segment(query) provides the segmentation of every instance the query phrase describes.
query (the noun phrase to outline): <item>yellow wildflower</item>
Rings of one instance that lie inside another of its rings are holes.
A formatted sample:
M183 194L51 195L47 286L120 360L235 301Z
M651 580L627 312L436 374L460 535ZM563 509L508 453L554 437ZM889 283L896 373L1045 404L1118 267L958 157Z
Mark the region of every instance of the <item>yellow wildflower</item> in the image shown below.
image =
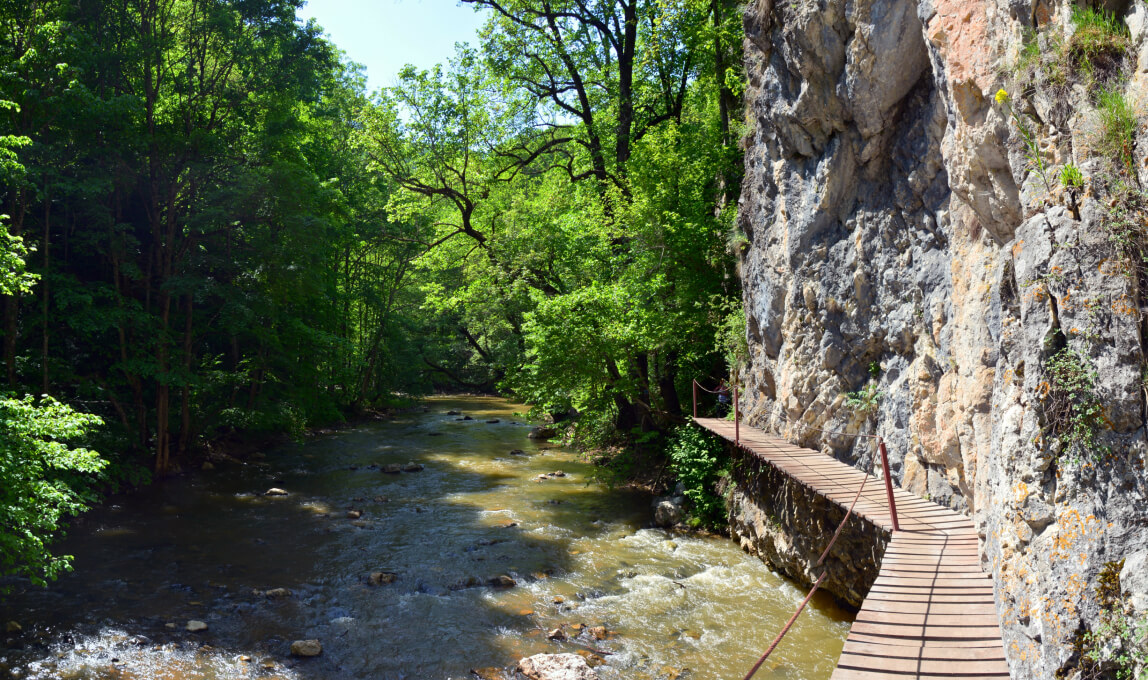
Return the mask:
M1004 88L999 89L995 96L996 103L1002 104L1006 102L1009 98L1009 94Z

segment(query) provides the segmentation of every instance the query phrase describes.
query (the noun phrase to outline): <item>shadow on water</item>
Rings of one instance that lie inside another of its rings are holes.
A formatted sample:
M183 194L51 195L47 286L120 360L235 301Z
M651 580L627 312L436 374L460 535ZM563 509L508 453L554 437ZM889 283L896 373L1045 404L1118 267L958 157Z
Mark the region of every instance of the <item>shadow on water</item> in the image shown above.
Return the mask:
M698 661L734 642L743 659L746 627L775 629L777 617L745 601L745 590L770 589L782 612L800 593L735 548L639 528L648 520L648 498L589 483L590 468L568 452L525 437L528 426L514 422L513 407L499 399L432 399L429 412L367 425L270 452L266 459L166 482L90 514L59 549L75 556L76 571L44 590L26 589L0 604L0 621L17 620L24 628L0 654L0 667L24 678L465 678L470 668L505 667L524 655L580 648L546 640L545 629L566 624L605 625L621 638L580 643L617 652L601 670L606 677L670 677L673 662L690 662L699 678L726 677L720 662L708 673ZM822 656L835 658L849 624L829 604L807 644L826 647ZM298 639L319 639L324 651L318 658L298 660L289 656L290 643ZM774 677L827 677L822 660L810 668L781 667ZM420 463L422 471L387 474L386 465ZM395 574L389 585L369 584L373 572ZM206 622L208 630L192 633L184 628L190 620ZM515 587L490 586L504 576L514 580ZM271 486L285 489L287 496L263 495Z

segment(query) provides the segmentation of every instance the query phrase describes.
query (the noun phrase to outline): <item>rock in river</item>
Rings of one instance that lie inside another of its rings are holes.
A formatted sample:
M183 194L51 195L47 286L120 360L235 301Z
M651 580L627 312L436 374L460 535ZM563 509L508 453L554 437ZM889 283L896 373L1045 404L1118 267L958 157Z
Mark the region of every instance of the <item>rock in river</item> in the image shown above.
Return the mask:
M367 580L369 585L376 586L394 583L397 578L396 573L386 572L374 572L369 575Z
M265 492L264 496L284 496L288 495L288 492L280 488L272 487Z
M400 474L402 471L402 465L397 463L390 463L392 464L387 464L382 467L382 472L389 474Z
M421 471L425 468L421 463L409 462L402 467L403 472L416 472Z
M527 436L532 439L550 439L557 436L557 432L554 428L539 426L540 427L535 427L530 430Z
M299 640L292 642L290 650L293 656L306 657L314 657L322 654L322 646L319 640L315 639Z
M516 585L516 581L508 575L502 574L488 580L488 584L495 587L506 588L514 587Z
M186 625L186 630L190 632L198 632L202 631L207 630L208 626L205 622L197 620L189 620Z
M591 669L583 658L576 654L541 654L519 660L516 670L530 680L596 680L600 677Z
M277 599L289 597L292 595L292 591L286 588L279 587L267 590L263 594L268 598L273 599Z
M685 498L681 496L667 496L655 498L653 502L654 510L654 524L659 527L673 527L682 521L684 516L684 508Z

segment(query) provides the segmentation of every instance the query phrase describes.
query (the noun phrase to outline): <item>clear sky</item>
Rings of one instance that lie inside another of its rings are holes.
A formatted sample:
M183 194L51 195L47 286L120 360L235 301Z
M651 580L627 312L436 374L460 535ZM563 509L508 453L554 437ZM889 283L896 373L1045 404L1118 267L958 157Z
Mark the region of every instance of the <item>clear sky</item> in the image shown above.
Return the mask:
M395 76L407 62L425 70L453 56L455 42L468 42L477 47L477 32L483 22L485 14L477 13L472 5L462 5L455 0L308 0L297 16L305 21L313 16L333 41L352 60L366 66L370 91L393 84Z

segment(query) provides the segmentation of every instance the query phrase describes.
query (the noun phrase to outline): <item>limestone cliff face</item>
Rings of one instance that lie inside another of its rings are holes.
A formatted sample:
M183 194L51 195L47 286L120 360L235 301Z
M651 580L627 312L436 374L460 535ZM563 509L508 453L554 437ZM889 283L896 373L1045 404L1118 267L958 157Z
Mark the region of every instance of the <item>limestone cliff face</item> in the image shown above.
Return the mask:
M743 411L751 423L861 464L873 453L865 441L815 430L878 433L888 440L895 481L915 493L971 514L982 534L986 567L993 573L1014 678L1049 678L1075 667L1073 636L1096 623L1095 582L1104 565L1148 548L1145 417L1143 295L1132 267L1111 240L1112 202L1101 185L1107 162L1096 157L1097 115L1088 90L1078 84L1051 95L1038 89L996 101L999 88L1016 89L1015 68L1027 34L1071 31L1071 5L1063 0L760 0L746 8L747 105L746 170L739 222L751 244L742 265L751 359L743 374ZM1093 373L1100 407L1095 443L1067 448L1052 434L1057 427L1050 362L1067 348ZM1135 108L1143 106L1148 79L1147 7L1137 0L1108 3L1131 28L1122 87ZM1056 175L1070 162L1087 178L1080 191L1056 187ZM1140 185L1148 187L1143 125L1132 151ZM845 393L867 390L875 409L849 404ZM1031 129L1037 154L1023 144L1016 118Z

